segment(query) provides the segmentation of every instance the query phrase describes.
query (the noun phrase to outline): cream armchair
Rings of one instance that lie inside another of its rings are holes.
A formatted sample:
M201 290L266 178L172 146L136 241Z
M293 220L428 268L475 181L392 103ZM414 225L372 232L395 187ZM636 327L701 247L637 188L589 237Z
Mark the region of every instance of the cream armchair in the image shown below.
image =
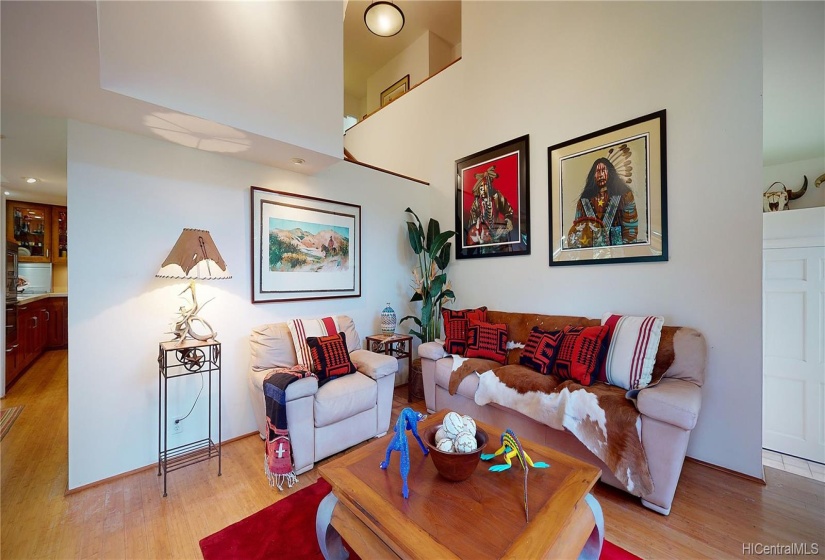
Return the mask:
M368 439L384 435L388 430L392 408L393 392L398 365L394 357L362 350L360 338L350 317L338 316L339 329L345 333L350 357L358 371L319 387L316 378L306 378L290 384L286 391L288 421L295 473L300 474L313 468L315 462L346 449ZM273 368L294 366L297 362L296 351L286 322L262 325L254 328L250 338L251 360L248 377L253 411L261 438L266 438L266 413L263 392L263 381Z

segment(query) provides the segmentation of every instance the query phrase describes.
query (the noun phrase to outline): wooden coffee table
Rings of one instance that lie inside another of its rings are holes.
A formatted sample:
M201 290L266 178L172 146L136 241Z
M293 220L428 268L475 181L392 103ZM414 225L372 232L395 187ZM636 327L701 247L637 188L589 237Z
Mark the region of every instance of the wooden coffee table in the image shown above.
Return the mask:
M590 492L602 473L598 468L547 447L522 439L522 445L533 461L544 461L552 465L547 469L530 468L528 476L528 501L530 520L526 521L523 499L523 470L516 459L509 470L496 473L487 470L490 465L503 462L500 457L481 463L471 477L463 482L450 482L439 475L430 458L424 455L412 434L408 432L411 465L408 480L410 499L403 499L398 452L394 452L387 470L379 469L392 433L355 450L320 467L320 475L332 485L332 492L322 501L317 514L316 529L321 549L326 558L345 558L347 553L341 543L341 536L361 558L599 558L604 532L601 508ZM485 452L492 453L499 447L502 429L477 422L490 436ZM419 433L423 434L427 425L442 423L443 410L419 424Z

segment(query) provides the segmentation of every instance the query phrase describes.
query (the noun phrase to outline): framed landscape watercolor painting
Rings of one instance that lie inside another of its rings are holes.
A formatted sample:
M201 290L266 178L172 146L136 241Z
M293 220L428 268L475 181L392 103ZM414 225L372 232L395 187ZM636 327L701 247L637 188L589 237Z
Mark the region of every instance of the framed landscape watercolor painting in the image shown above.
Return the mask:
M318 198L251 187L252 227L252 303L281 301L353 297L361 296L361 206Z
M456 161L456 258L461 259L521 255L530 255L529 168L529 136L525 135L466 157Z
M657 261L668 261L666 185L666 114L662 110L548 148L549 194L550 265L565 265Z

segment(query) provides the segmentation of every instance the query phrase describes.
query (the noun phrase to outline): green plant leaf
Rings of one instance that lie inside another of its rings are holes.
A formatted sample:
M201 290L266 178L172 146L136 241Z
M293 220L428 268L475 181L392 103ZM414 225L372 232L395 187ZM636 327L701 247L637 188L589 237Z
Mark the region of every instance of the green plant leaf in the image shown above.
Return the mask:
M430 293L434 293L437 294L442 288L446 282L447 278L446 272L442 274L437 275L432 281L430 285Z
M440 233L440 225L438 221L431 218L428 223L428 227L426 239L426 244L425 248L430 255L430 249Z
M421 294L417 292L415 292L410 300L410 302L422 301L423 298Z
M455 296L454 292L450 289L446 290L445 290L439 294L437 301L441 301L441 299L445 298L445 297L451 300L455 300Z
M422 343L427 342L428 342L425 338L423 334L421 332L410 329L407 333L413 335L420 339Z
M412 248L416 255L420 254L424 248L423 246L422 237L419 233L419 228L412 222L406 222L408 229L408 235L410 244Z
M414 211L412 211L410 207L405 208L405 212L412 214L415 218L418 224L420 225L420 220L417 215Z
M427 249L428 254L433 259L440 254L443 246L455 235L455 231L447 231L441 233L436 237L431 245Z
M399 324L407 320L413 320L419 327L421 326L421 322L419 318L415 316L411 315L409 315L404 317L399 320Z
M432 300L425 300L422 305L421 316L421 324L425 327L431 323L432 316L433 302Z
M445 270L450 262L450 257L451 243L446 243L442 248L439 254L433 258L440 270Z

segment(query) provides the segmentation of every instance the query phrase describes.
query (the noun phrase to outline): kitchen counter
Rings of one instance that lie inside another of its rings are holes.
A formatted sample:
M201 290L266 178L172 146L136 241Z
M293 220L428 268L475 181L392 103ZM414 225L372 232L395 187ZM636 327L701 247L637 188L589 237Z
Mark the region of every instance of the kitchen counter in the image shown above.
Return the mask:
M68 297L68 293L53 293L35 294L27 295L25 293L21 294L18 294L18 304L30 303L53 297Z

